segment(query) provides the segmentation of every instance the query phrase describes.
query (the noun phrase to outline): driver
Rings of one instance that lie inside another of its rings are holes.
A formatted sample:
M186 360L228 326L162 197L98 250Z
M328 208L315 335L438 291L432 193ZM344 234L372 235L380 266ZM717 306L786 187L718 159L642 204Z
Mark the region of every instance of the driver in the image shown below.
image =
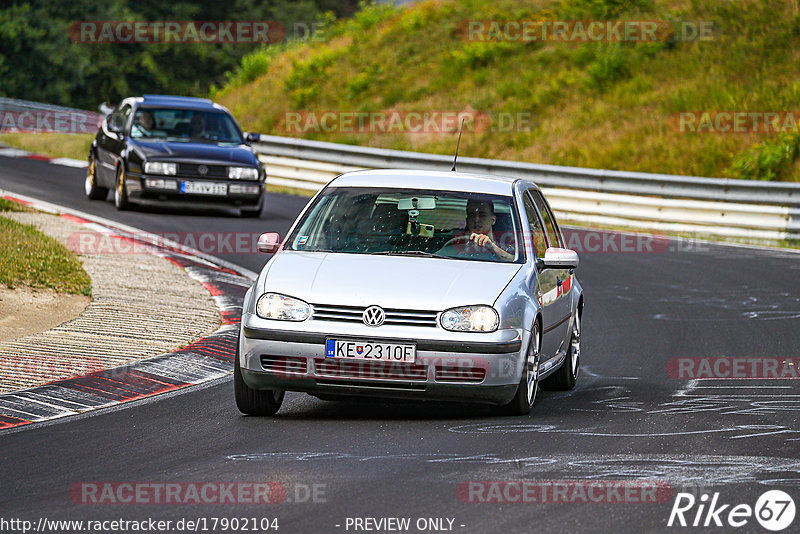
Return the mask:
M466 224L462 235L456 236L454 240L467 242L458 247L464 253L481 253L492 254L502 261L514 261L514 255L505 250L497 244L492 230L496 220L493 203L489 201L470 199L466 205Z

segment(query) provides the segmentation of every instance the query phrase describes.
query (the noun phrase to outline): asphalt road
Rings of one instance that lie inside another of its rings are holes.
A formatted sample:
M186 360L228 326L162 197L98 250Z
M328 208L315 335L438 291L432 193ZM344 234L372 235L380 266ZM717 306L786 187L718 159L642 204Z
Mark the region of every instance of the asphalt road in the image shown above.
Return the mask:
M582 372L574 392L543 392L529 417L503 417L484 407L375 402L335 403L289 393L279 416L267 419L240 416L233 403L231 380L69 419L0 433L0 531L15 531L1 520L173 520L204 520L198 531L267 531L261 518L277 518L278 532L610 532L703 531L695 527L667 526L678 492L696 494L698 503L684 514L688 523L694 521L704 494L700 526L716 492L718 506L730 504L718 517L725 523L734 504L754 505L765 490L785 490L797 503L800 498L800 381L789 379L691 380L675 378L675 358L701 357L800 358L800 257L796 253L671 240L653 252L583 252L577 274L585 289ZM62 204L154 232L284 232L307 199L273 194L261 219L250 220L220 213L116 212L111 202L88 202L82 193L83 171L36 161L0 158L0 188ZM109 483L208 483L277 482L272 504L115 504L90 502ZM635 490L619 497L611 490L616 481L636 482L645 488L658 488L658 498L636 503ZM267 258L257 254L221 254L223 258L255 271ZM488 481L527 481L527 501L549 495L549 502L519 502L521 484L492 484ZM735 532L767 532L754 516ZM373 522L365 519L410 518L409 527ZM214 529L213 518L246 518L233 529L218 520ZM552 503L553 487L566 491ZM799 517L785 532L798 532ZM109 524L108 532L124 531L122 526ZM732 531L728 524L707 531Z

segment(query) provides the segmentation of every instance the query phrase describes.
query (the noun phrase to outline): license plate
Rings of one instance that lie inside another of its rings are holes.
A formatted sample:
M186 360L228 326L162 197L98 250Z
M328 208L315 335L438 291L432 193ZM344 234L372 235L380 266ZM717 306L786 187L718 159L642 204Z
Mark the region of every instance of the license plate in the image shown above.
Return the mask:
M397 362L415 363L415 345L411 344L379 343L375 342L341 340L329 339L326 342L326 357L342 359Z
M183 181L185 182L181 182L181 192L184 193L198 194L217 195L227 195L227 185L222 183L189 182Z

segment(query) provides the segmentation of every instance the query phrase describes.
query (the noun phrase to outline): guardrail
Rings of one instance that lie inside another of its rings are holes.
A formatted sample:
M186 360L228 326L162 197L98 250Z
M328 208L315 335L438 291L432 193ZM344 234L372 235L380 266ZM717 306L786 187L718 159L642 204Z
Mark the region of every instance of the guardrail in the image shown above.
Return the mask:
M561 220L593 225L634 227L647 229L765 240L800 239L800 184L680 176L555 166L459 156L457 169L462 172L493 174L530 179L540 186ZM269 183L312 191L316 191L338 174L353 170L372 168L401 168L431 170L450 170L453 157L263 135L254 147L266 165Z

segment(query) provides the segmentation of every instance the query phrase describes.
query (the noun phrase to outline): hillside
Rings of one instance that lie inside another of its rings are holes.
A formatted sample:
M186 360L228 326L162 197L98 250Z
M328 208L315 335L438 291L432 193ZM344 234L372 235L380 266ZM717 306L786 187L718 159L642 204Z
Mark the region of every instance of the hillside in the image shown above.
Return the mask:
M454 150L459 113L468 119L460 154L552 164L690 175L785 180L800 180L800 135L794 120L800 97L800 0L577 0L520 2L504 0L428 0L400 9L368 6L351 19L328 24L315 40L263 49L248 56L213 97L230 108L246 130L354 144L448 154ZM580 22L627 20L643 37L614 41L614 31L607 30L611 40L593 41L580 32ZM560 21L569 28L558 40L533 40ZM646 21L656 21L656 31L647 33ZM518 27L531 29L524 39Z

